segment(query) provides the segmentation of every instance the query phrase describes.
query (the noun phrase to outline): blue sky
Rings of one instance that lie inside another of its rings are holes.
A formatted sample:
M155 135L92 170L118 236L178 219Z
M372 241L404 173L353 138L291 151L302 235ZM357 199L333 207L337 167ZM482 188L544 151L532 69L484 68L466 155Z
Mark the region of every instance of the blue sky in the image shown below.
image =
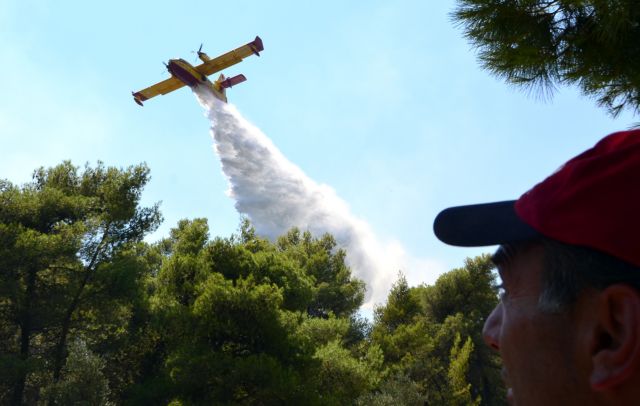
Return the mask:
M208 120L188 88L151 100L142 109L133 102L130 93L169 77L161 62L178 56L193 61L199 44L213 57L261 36L266 47L260 58L252 57L224 72L228 74L244 73L249 81L228 91L229 100L271 139L284 155L317 182L331 186L357 216L368 222L380 239L397 240L411 256L433 262L440 271L460 266L465 258L488 250L447 247L436 240L432 232L433 217L447 206L515 198L567 160L610 132L627 128L639 119L626 112L614 120L572 88L559 88L552 99L544 100L509 86L480 69L473 51L449 17L454 1L338 2L255 1L127 2L117 0L106 2L4 0L0 5L0 176L16 183L28 182L33 169L70 159L78 165L99 160L115 167L147 162L153 177L143 196L146 204L159 201L166 221L153 238L164 236L181 218L207 217L213 235L228 236L237 229L239 216L226 192L228 186L216 155L212 151ZM433 276L405 270L413 284L433 280Z

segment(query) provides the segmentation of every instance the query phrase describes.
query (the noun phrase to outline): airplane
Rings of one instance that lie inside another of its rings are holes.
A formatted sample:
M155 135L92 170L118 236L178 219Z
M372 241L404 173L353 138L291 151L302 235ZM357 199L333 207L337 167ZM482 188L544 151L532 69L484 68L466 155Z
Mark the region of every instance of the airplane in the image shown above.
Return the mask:
M137 92L132 92L134 100L138 105L143 106L143 102L158 95L165 95L186 85L193 88L199 85L205 85L211 89L215 97L227 103L226 89L247 80L243 74L227 78L222 73L214 83L206 77L241 62L245 58L253 54L259 56L259 52L264 50L262 40L257 36L253 41L213 59L202 51L202 44L197 52L199 58L203 63L195 67L183 59L171 59L165 64L172 77Z

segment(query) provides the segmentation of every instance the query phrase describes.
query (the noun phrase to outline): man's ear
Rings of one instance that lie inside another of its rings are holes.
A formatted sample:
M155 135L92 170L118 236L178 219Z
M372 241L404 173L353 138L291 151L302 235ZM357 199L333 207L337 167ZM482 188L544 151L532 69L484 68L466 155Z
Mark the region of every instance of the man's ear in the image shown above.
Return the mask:
M590 378L590 384L593 390L600 391L611 389L624 382L640 371L640 294L632 287L622 284L614 284L599 292L595 311L597 320L592 331L591 350L592 363L593 367Z

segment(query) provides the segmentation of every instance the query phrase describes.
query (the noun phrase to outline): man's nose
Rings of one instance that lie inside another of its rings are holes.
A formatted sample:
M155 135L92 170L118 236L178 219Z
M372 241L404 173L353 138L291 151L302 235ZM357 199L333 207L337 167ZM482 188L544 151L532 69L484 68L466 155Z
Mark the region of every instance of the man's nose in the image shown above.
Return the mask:
M483 338L486 344L490 347L498 351L500 347L499 340L499 336L501 327L502 319L502 303L500 302L493 310L486 320L483 327Z

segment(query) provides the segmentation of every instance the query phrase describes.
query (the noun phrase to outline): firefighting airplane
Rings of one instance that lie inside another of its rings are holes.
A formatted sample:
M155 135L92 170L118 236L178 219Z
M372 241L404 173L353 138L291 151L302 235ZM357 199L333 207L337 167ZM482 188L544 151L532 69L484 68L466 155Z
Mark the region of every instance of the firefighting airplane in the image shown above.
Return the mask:
M259 56L259 52L264 50L262 40L257 36L253 41L217 57L212 59L205 53L201 51L202 47L196 52L203 63L195 67L183 59L171 59L165 64L172 77L142 90L137 92L132 92L135 102L141 106L142 102L158 95L165 95L186 85L192 88L198 85L206 85L211 89L215 97L227 103L226 89L245 81L246 77L241 74L227 79L222 73L214 83L206 77L238 63L251 54Z

